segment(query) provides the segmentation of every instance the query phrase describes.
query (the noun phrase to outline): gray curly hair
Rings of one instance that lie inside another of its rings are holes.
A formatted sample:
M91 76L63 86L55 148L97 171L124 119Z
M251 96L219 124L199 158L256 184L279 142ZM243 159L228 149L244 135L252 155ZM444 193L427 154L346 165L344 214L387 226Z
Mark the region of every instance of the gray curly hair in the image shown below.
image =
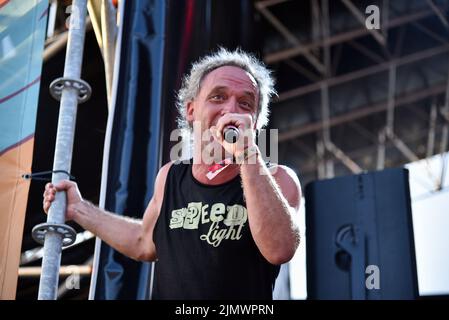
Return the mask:
M193 100L200 91L201 82L207 74L216 69L223 66L236 66L246 71L252 75L257 83L259 91L259 106L257 114L257 129L261 129L268 124L269 108L269 103L272 96L277 94L274 88L274 80L271 75L271 71L267 69L265 65L254 56L240 49L233 51L229 51L224 48L219 48L219 50L202 58L193 64L190 72L183 80L182 85L178 93L176 105L179 113L177 121L179 129L185 129L190 131L191 127L187 120L187 103Z

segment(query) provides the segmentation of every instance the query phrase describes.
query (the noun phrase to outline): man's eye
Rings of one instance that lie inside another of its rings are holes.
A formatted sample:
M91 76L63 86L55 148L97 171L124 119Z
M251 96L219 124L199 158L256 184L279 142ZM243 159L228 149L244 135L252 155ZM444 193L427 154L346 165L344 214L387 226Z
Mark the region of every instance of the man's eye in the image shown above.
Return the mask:
M215 101L219 101L224 100L224 96L222 95L215 95L210 98Z
M245 108L252 108L252 106L249 102L243 101L239 103L241 104L240 105Z

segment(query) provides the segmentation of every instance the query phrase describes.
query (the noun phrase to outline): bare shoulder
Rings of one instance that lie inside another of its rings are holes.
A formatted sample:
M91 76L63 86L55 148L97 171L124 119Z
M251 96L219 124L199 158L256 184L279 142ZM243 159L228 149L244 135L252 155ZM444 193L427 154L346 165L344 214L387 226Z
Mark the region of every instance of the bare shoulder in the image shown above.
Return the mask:
M165 182L167 176L170 169L174 162L172 161L171 161L167 163L160 168L157 177L157 179L161 180L161 182Z
M290 205L294 208L298 210L300 205L301 195L301 187L299 179L296 173L290 168L284 165L280 165L274 164L268 168L273 177L279 186L283 194L288 201Z
M165 189L165 185L167 176L170 169L173 164L173 160L164 165L160 168L156 178L154 192L154 197L155 197L157 201L162 200L164 191Z
M154 220L159 214L162 203L164 197L165 185L167 176L173 162L169 162L161 167L159 170L154 183L154 188L153 195L147 207L144 217L144 222L146 221L145 217L149 217L146 219Z
M279 179L288 181L291 180L291 182L297 183L298 185L300 184L299 179L297 175L294 171L294 170L284 165L273 164L268 168L270 172L275 179Z
M153 239L153 231L160 213L164 193L165 189L165 184L168 173L172 163L170 162L160 168L155 181L154 186L154 190L153 195L148 205L143 217L142 226L142 232L139 237L141 245L141 252L139 260L144 261L153 261L157 258L155 245Z

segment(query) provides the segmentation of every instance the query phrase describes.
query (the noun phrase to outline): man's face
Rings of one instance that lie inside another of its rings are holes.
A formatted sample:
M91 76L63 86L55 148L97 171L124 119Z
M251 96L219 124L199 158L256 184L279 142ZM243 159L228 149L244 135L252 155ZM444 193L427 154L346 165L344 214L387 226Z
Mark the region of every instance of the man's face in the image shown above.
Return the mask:
M259 99L259 93L256 81L249 73L239 67L231 66L223 66L210 72L202 81L200 91L194 101L190 102L187 107L187 118L188 122L197 121L201 124L201 132L208 130L217 123L218 119L227 113L250 114L253 118L253 122L255 125Z
M251 114L255 126L256 118L259 101L259 90L256 82L252 75L239 67L231 66L223 66L212 71L205 77L201 83L200 91L193 101L187 105L187 120L201 125L201 136L213 126L217 124L218 119L227 113ZM202 145L202 147L213 141L212 137L209 141L204 141L200 142L201 138L195 133L194 142L197 146Z

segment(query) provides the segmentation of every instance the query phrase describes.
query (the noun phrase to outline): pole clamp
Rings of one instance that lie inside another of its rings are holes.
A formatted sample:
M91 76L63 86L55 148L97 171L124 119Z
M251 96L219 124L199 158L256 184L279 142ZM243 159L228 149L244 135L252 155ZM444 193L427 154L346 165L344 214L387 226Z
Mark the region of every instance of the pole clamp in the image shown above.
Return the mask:
M65 224L46 223L42 223L35 226L32 230L32 236L35 241L42 245L43 245L45 241L45 237L47 233L51 232L59 234L62 236L62 246L65 247L70 245L74 243L76 239L76 231L71 227Z
M65 88L73 88L77 90L78 94L78 103L80 104L87 101L91 97L92 90L90 86L86 81L79 79L75 79L69 78L61 77L56 79L49 85L50 93L54 99L60 101L62 93Z

